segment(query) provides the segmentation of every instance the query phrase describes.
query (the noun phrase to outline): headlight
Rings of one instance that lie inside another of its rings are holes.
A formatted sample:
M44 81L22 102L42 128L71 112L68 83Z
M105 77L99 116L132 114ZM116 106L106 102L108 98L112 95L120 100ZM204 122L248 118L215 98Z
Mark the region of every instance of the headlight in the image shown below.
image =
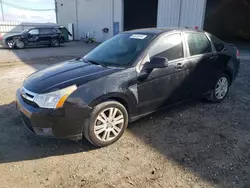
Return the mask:
M44 108L54 109L55 108L59 108L63 107L64 103L70 94L74 92L77 88L77 87L78 86L74 85L54 92L43 94L39 94L35 97L34 101L39 107Z

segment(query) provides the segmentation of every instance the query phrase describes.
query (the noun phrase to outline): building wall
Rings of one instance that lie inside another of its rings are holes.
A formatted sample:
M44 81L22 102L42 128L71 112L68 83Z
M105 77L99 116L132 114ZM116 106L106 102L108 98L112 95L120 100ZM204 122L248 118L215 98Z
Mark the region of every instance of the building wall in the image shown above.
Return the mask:
M114 27L113 24L115 22L119 22L119 30L123 31L123 0L56 0L57 8L57 15L58 23L68 28L68 23L73 23L75 31L75 39L79 40L80 39L86 36L88 32L96 38L97 42L101 42L113 36ZM202 29L203 27L204 17L206 4L206 0L159 0L158 7L158 12L157 27L189 27L193 28L197 26ZM109 28L109 33L106 34L102 32L103 28Z
M78 14L78 20L79 38L83 37L83 39L88 32L92 35L94 35L97 41L103 41L108 38L111 37L112 21L112 7L111 0L92 0L90 1L82 0L77 2ZM109 33L105 34L103 34L102 29L104 28L109 28Z
M158 17L157 26L160 27L189 27L193 28L197 26L202 29L203 27L204 17L206 4L206 0L159 0L158 7Z
M74 27L74 34L75 38L78 38L77 22L76 5L76 0L56 0L56 2L57 20L58 24L62 25L68 29L69 29L68 26L69 23L73 23Z
M57 7L58 23L64 25L66 28L68 25L68 23L73 23L75 32L74 32L76 41L81 39L85 37L87 33L94 36L96 38L97 42L101 42L113 36L113 22L119 22L119 27L121 32L123 26L121 21L123 20L122 7L122 0L56 0ZM102 28L109 28L109 33L103 33Z
M123 4L123 0L114 0L114 22L119 22L119 30L122 31L123 31L124 26L123 23L124 25L123 21L124 17L123 14L124 16L123 6L124 8Z
M202 29L203 29L204 24L205 12L206 8L206 4L207 0L182 0L181 11L180 27L192 27L197 26Z
M178 27L179 23L180 8L180 4L181 0L159 0L158 5L158 14L157 27Z

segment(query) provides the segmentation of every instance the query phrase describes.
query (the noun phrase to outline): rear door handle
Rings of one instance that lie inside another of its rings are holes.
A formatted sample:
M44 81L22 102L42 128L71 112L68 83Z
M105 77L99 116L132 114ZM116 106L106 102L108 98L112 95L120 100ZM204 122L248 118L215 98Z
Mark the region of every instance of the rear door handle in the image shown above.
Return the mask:
M177 63L176 67L174 68L178 69L182 69L184 66L184 64L182 63Z

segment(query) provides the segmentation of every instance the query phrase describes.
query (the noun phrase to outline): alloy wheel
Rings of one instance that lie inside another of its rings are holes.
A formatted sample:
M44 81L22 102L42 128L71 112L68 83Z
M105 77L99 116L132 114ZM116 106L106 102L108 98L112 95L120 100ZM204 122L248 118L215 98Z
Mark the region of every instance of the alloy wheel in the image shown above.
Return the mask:
M16 42L16 47L20 49L23 48L24 48L24 43L22 41L18 40Z
M228 91L229 83L227 78L225 77L221 77L218 81L215 88L215 94L216 98L220 100L221 99L223 99L226 95Z
M95 121L94 128L94 133L95 135L100 141L107 142L114 140L121 132L123 128L124 124L124 116L122 112L117 108L109 108L105 109L99 113Z

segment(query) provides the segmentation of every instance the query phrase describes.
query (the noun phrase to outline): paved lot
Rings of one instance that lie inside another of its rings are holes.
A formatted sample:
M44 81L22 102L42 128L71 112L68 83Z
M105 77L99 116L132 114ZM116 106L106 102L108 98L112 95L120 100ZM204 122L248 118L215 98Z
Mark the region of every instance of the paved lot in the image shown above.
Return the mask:
M230 187L249 188L250 184L250 106L250 61L243 61L239 77L233 85L227 98L222 104L210 104L199 101L192 101L152 115L131 124L122 139L113 145L108 147L99 149L92 146L85 140L77 143L64 140L50 140L36 138L25 129L20 120L14 104L16 90L27 76L37 70L43 69L54 63L70 58L61 56L56 58L45 58L11 64L7 66L0 66L0 160L1 188L31 188L54 187L69 188L88 187L113 188L120 187L125 188L136 187L140 188L151 187L168 188L168 187L191 188L210 187L226 188ZM36 49L39 56L43 56L40 49ZM33 51L28 50L27 54L32 55ZM49 53L50 49L42 49ZM61 51L59 49L52 50Z
M12 50L0 48L0 63L10 62L17 61L26 61L39 58L54 57L66 57L64 56L71 57L80 57L84 54L89 51L94 47L95 47L95 44L89 44L87 45L83 42L69 42L71 43L66 43L61 46L62 47L54 48L50 47L50 48L46 47L30 48L20 50L14 49L16 50Z

